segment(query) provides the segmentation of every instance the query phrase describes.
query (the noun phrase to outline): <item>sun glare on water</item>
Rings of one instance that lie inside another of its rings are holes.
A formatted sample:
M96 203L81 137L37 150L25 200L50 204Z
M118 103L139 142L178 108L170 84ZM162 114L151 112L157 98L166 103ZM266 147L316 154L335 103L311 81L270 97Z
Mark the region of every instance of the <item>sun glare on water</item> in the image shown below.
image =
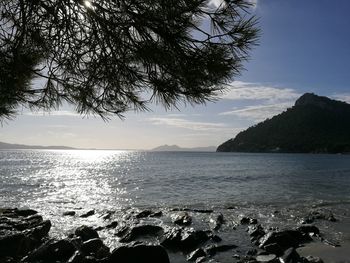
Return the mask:
M91 2L87 0L85 0L84 3L84 4L86 8L90 8L91 9L93 7Z

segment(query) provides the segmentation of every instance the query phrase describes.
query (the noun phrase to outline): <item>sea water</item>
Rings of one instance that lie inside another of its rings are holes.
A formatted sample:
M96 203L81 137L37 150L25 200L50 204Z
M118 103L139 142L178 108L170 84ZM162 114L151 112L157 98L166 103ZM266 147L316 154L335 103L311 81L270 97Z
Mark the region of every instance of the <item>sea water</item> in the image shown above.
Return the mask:
M166 152L91 150L1 150L0 155L0 207L26 207L35 209L53 222L52 235L64 235L79 224L104 225L102 215L108 211L116 211L120 218L130 211L148 209L172 212L173 208L209 209L222 212L232 223L239 215L248 214L276 224L283 218L283 224L290 222L295 225L298 216L302 217L313 207L328 207L340 218L348 216L350 200L350 155L304 154L274 154L195 152ZM93 208L97 213L90 218L82 219L78 215ZM78 216L71 218L62 216L64 211L76 210ZM207 220L204 215L199 215L199 225Z

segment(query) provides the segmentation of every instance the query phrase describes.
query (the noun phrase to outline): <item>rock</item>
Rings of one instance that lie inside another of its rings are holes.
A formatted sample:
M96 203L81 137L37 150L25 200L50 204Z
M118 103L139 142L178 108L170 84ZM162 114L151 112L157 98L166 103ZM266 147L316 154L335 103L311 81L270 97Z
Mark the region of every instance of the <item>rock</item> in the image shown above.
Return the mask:
M29 237L36 240L40 240L48 235L49 232L51 227L51 221L49 220L45 220L36 226L27 230L24 231L25 235Z
M138 238L145 236L157 236L163 233L164 232L163 228L159 226L149 225L140 225L132 228L125 234L125 236L120 239L120 242L129 242L133 241Z
M162 211L158 211L153 213L149 216L152 217L161 217L163 215Z
M145 210L141 212L136 215L136 218L142 218L149 217L153 212L150 210Z
M55 241L51 240L45 243L35 250L30 253L24 260L26 262L52 262L63 261L67 260L72 256L76 249L74 245L68 240L66 239L62 239L64 240Z
M86 218L95 214L95 210L89 210L89 211L85 213L80 216L82 218Z
M127 246L123 246L118 248L113 251L109 259L109 263L138 263L142 262L163 263L170 263L169 258L167 253L163 247L158 245L146 245L140 244L142 245Z
M248 226L248 227L247 231L251 238L251 240L252 242L259 239L266 234L262 226L260 225L251 225L253 226Z
M25 239L25 235L23 233L17 232L18 233L8 232L10 233L0 236L0 256L11 256L24 255L27 251L21 247L24 239Z
M279 245L276 243L272 243L267 245L263 248L267 251L265 252L267 252L271 254L275 254L279 256L283 254L283 250L280 245Z
M104 245L103 241L102 240L98 238L94 238L84 242L81 247L81 251L82 251L87 254L91 254L95 255L96 258L104 258L108 256L109 256L110 252L108 247Z
M296 229L296 230L300 232L308 234L310 233L314 233L315 235L319 235L320 233L319 229L315 226L310 224L305 224L300 226Z
M319 210L315 210L311 211L308 217L311 220L319 219L322 220L327 220L333 222L337 221L333 214L330 210L322 209L317 209Z
M309 236L295 230L283 230L285 231L273 232L269 232L259 239L259 247L264 249L267 245L274 243L277 243L283 249L285 249L291 247L297 247L299 244L307 242L312 240Z
M293 247L292 247L283 252L285 253L283 255L281 258L281 261L284 263L298 263L302 260L301 259L299 255Z
M114 221L112 222L107 225L106 224L106 228L116 228L117 227L119 223L116 221Z
M223 213L219 213L215 218L211 218L210 221L212 229L216 230L220 229L220 228L224 222L224 218L222 214Z
M247 224L256 224L258 223L257 219L248 217L242 217L240 220L240 222L242 225Z
M115 230L115 235L119 237L122 237L126 235L126 233L131 229L128 226L124 225L123 225L119 227Z
M180 225L190 225L192 223L192 219L190 215L186 212L180 212L182 213L178 213L172 216L172 219L173 223Z
M199 248L193 251L188 255L186 259L188 260L186 261L194 261L201 257L206 257L207 254L206 253L202 248Z
M38 212L34 210L30 209L14 209L15 214L19 216L27 217L28 216L37 214Z
M206 261L206 257L200 257L196 259L195 263L202 263Z
M174 228L164 234L161 241L161 245L165 247L170 248L180 249L182 236L182 229L176 228Z
M164 234L161 243L165 247L177 250L184 250L188 251L194 248L207 241L210 237L207 233L207 232L200 230L193 230L193 229L185 231L186 230L175 228L170 231Z
M63 213L63 216L75 216L76 212L74 211L67 211Z
M267 254L269 255L260 255L256 257L256 261L258 262L265 263L272 262L276 259L276 255L272 254Z
M210 255L211 256L215 255L218 252L222 252L227 251L232 249L237 248L237 246L232 244L227 244L225 245L209 245L209 246L205 248L206 253Z
M221 242L222 240L222 238L220 236L216 235L210 235L210 238L212 241L218 243L216 242Z
M208 234L204 231L200 230L191 230L189 231L184 232L186 233L182 233L181 244L182 249L188 250L186 249L191 249L207 241L209 238Z
M90 227L86 226L83 225L75 230L75 235L81 237L82 240L85 241L89 240L90 239L99 238L97 231Z
M84 254L83 256L82 252L78 251L76 251L70 258L67 262L68 263L84 263Z
M319 257L307 256L306 259L309 263L323 263L323 260L320 258Z

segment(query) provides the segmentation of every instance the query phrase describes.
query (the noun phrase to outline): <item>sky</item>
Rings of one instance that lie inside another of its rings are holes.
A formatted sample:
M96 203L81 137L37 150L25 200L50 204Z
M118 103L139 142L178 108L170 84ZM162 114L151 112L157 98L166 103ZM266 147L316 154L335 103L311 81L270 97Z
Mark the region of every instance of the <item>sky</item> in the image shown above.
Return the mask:
M350 0L254 0L255 4L253 12L259 19L259 26L262 31L259 45L251 53L251 59L245 63L246 70L229 84L230 88L217 102L194 106L183 105L179 108L166 111L158 105L153 105L150 112L127 112L124 120L115 117L106 123L98 117L78 115L67 108L49 113L32 112L20 109L17 118L4 122L0 128L0 141L4 142L37 145L61 145L85 148L120 149L149 149L166 144L184 147L217 146L248 127L282 112L293 105L296 99L307 91L340 100L350 102L349 74L350 62Z

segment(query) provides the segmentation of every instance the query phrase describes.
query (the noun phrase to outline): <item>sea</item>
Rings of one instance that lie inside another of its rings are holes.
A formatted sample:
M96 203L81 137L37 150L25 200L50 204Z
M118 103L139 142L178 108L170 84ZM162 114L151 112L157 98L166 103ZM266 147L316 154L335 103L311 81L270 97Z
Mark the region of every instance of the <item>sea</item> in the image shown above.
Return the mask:
M213 214L223 213L227 223L222 229L220 234L241 246L241 250L250 249L249 245L243 245L243 233L237 234L236 226L241 216L250 216L271 227L294 226L313 209L321 209L332 212L340 224L329 225L330 222L320 223L320 227L335 242L350 241L350 234L345 229L350 227L350 155L307 154L184 152L164 152L109 150L0 150L0 207L14 207L35 209L53 224L51 235L55 237L63 237L82 224L101 226L107 224L105 214L113 214L112 219L125 223L134 214L144 210L163 211L163 218L153 218L151 223L171 227L171 214L180 209L186 209L194 218L193 227L208 228ZM116 247L120 245L114 233L107 230L100 233L107 244ZM84 219L79 216L90 210L94 210L95 214ZM75 211L77 216L71 217L62 215L68 211ZM204 209L213 210L210 215L196 212Z

